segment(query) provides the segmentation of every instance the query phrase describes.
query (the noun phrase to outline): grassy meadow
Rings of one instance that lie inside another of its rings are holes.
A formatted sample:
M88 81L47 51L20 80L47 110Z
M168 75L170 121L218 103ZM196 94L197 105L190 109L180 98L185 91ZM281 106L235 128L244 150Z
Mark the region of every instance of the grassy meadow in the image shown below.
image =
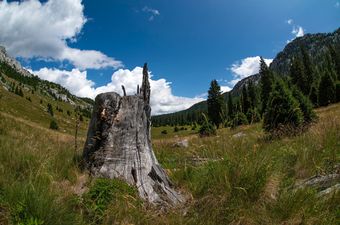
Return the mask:
M83 121L79 139L78 150L74 150L74 121L64 115L68 106L63 106L64 114L56 113L56 119L61 129L55 131L48 129L50 118L46 112L37 109L44 107L33 94L32 102L5 91L1 91L0 124L0 224L42 225L67 224L246 224L322 224L326 225L339 224L340 218L340 193L333 194L325 198L318 197L315 189L292 190L293 184L314 175L329 173L340 161L340 104L318 109L319 120L306 132L300 135L279 140L267 140L260 124L239 127L235 129L224 128L219 130L216 137L199 138L189 126L186 130L174 132L172 127L159 127L152 130L154 151L160 163L165 169L178 189L185 194L187 201L184 205L164 212L144 203L139 199L135 189L118 180L92 179L80 168L81 153L85 138L88 121ZM189 148L174 147L175 141L188 138ZM162 134L162 130L167 130L167 134Z

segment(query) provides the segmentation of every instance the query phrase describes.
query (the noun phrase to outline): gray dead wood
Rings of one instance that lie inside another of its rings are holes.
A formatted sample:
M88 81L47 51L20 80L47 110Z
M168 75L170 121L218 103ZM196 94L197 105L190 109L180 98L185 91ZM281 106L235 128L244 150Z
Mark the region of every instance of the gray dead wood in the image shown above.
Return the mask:
M150 104L150 87L147 66L145 63L143 70L143 79L141 89L137 88L137 94L132 96L120 96L119 94L112 92L100 94L96 97L94 108L83 153L84 162L86 167L92 175L97 177L116 178L121 179L132 185L137 187L140 197L155 205L172 206L184 201L183 196L173 189L173 186L164 170L159 164L154 154L151 143L150 122L151 111Z

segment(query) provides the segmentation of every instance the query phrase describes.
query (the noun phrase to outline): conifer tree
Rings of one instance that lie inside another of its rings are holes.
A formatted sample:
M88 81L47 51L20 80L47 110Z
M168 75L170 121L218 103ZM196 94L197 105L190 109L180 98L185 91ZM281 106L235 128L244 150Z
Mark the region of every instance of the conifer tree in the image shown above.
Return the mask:
M227 104L228 116L229 120L232 120L234 117L234 113L235 111L232 97L230 91L228 94L228 100Z
M245 84L242 89L241 101L242 107L242 112L245 114L247 114L251 107L251 104L249 98L247 88Z
M336 48L332 45L329 45L328 47L332 61L334 65L337 76L337 79L340 80L340 50L339 48L337 52Z
M291 128L296 128L303 124L303 114L296 99L293 97L291 92L285 85L283 81L279 80L276 81L274 90L272 91L268 100L268 106L264 115L264 119L263 126L264 130L268 132L275 132L279 128L281 129L286 127Z
M54 115L52 106L49 102L47 105L47 110L49 114L53 117Z
M302 61L298 58L294 58L290 69L290 73L292 80L293 84L295 84L304 95L308 95L309 93L309 91L307 79Z
M256 90L255 86L251 80L248 84L248 94L250 102L251 108L251 109L255 109L257 107L258 103L258 99Z
M268 67L263 58L261 56L260 61L260 70L259 72L261 76L261 97L262 105L261 114L263 114L265 112L269 96L273 88L274 78L274 77L271 71Z
M217 81L213 80L212 82L211 80L211 85L209 90L208 93L207 106L208 104L208 116L209 118L218 129L223 120L223 113L224 101L220 87Z
M303 114L304 122L306 124L311 123L316 117L316 115L314 111L313 110L313 106L311 102L308 97L304 96L301 91L296 88L298 87L293 87L292 94L293 92L293 97L297 100L299 104L299 108L300 108Z
M315 75L314 74L314 69L309 55L305 47L302 46L301 49L303 63L304 67L304 71L306 79L306 94L307 96L310 92L312 85L313 84Z
M340 102L340 81L337 81L336 84L336 102Z
M315 107L319 106L318 105L318 87L317 89L315 85L314 84L311 88L310 95L309 93L309 98L314 106Z
M326 106L334 102L335 98L335 85L333 80L329 72L326 72L322 77L319 86L319 98L318 98L320 107L321 106Z

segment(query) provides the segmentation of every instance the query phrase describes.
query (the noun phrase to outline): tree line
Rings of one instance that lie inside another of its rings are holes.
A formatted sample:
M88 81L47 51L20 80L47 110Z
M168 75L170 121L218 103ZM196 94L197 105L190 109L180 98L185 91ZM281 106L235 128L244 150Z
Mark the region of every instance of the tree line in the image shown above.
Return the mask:
M340 101L340 49L339 45L328 45L324 50L323 57L316 62L313 63L310 55L304 46L299 46L299 52L290 59L290 63L288 76L283 76L274 72L264 61L262 57L260 61L260 79L257 84L250 80L242 88L240 96L232 96L230 92L222 94L219 84L216 80L211 81L206 104L200 103L192 109L166 115L152 117L152 122L153 126L180 126L198 124L202 126L209 127L206 123L211 123L215 128L224 127L234 127L245 124L251 124L263 120L264 124L264 129L269 132L284 127L290 127L293 129L305 127L316 118L313 108L324 106Z
M263 127L265 131L276 134L285 133L293 133L302 129L316 119L316 115L313 110L314 108L340 102L340 51L339 46L328 45L324 59L315 66L313 64L309 54L305 48L301 45L299 54L292 58L289 70L289 76L281 76L277 74L269 68L261 56L260 65L260 81L258 86L251 81L243 85L240 97L232 97L230 93L228 94L227 103L225 104L220 88L216 80L211 81L207 102L208 107L207 114L209 119L204 122L207 123L212 123L216 129L222 125L226 127L235 127L244 124L249 124L258 122L263 118Z

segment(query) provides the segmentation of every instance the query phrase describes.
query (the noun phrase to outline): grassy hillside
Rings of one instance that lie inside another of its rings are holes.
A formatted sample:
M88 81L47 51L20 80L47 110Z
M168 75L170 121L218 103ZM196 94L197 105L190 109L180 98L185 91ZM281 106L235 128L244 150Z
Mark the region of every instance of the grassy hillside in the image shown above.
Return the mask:
M31 102L0 87L0 224L161 224L339 224L340 216L340 193L323 198L317 197L317 191L312 189L293 190L292 186L297 182L314 175L327 173L340 163L340 104L318 109L319 121L311 127L309 131L296 137L279 140L267 141L259 124L243 126L233 130L227 129L219 129L217 137L199 138L189 129L175 133L171 127L160 127L153 130L154 141L153 146L158 159L178 188L188 197L187 204L176 209L172 209L165 213L143 203L138 197L135 189L118 180L92 179L82 170L79 162L88 121L82 122L78 150L74 151L74 117L66 115L66 110L72 110L72 106L36 94L32 95L27 90L24 96L31 96ZM47 102L51 103L55 109L57 105L64 109L63 113L54 110L56 119L60 128L57 132L48 129L51 116L46 112ZM188 138L189 148L173 147L173 142ZM168 130L168 135L161 134L161 130ZM43 104L39 104L42 97Z

